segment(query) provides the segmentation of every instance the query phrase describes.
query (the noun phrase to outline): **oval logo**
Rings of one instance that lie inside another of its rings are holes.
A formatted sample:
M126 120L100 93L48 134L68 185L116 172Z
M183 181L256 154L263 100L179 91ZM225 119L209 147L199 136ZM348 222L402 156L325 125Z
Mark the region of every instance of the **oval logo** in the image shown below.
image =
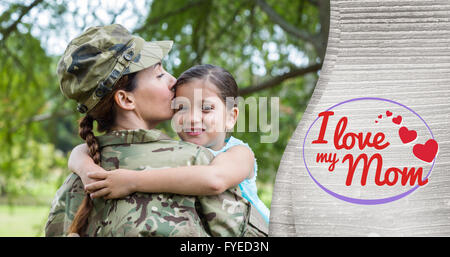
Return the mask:
M311 178L323 191L336 198L350 203L367 205L382 204L398 200L416 191L419 187L427 185L438 153L438 144L435 140L431 129L418 113L405 105L389 99L370 97L349 99L334 105L319 113L308 129L304 139L302 152L305 167Z

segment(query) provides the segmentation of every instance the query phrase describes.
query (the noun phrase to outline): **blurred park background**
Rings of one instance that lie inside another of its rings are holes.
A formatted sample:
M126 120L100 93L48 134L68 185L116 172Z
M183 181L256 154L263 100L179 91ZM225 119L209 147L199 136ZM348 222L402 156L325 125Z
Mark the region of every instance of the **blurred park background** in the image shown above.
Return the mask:
M271 97L280 97L280 136L274 144L260 144L261 133L235 133L235 137L247 142L255 152L259 167L257 184L260 198L270 207L275 176L284 150L304 111L314 89L323 60L327 41L329 24L329 0L144 0L140 1L84 0L0 0L0 236L42 236L51 201L57 189L68 175L67 160L69 153L74 146L83 142L77 135L77 120L82 116L76 112L76 103L66 100L60 92L56 74L56 65L68 42L90 26L118 23L147 40L174 40L174 47L163 63L166 69L176 77L183 71L196 64L208 63L224 67L234 75L240 88L240 96ZM176 138L168 123L158 126L171 136Z

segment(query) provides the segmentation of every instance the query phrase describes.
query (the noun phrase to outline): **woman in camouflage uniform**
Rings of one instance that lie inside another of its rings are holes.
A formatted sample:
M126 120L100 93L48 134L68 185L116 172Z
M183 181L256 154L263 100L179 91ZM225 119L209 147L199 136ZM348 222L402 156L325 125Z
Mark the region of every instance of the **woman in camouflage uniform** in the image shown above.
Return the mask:
M193 144L172 140L154 128L159 122L170 119L174 115L170 106L173 96L172 88L176 79L165 71L160 63L171 47L172 41L145 42L142 38L132 35L120 25L109 26L89 28L81 35L70 42L58 65L58 72L61 90L65 96L78 102L78 111L87 115L80 120L79 133L89 148L89 153L93 160L107 170L122 168L141 170L150 167L157 168L207 164L214 158L206 149ZM58 191L53 202L46 228L46 236L62 236L67 234L93 236L267 236L267 227L257 211L242 197L238 187L232 188L219 195L213 196L190 196L171 194L157 194L135 193L125 198L113 200L91 199L84 193L82 179L75 174L71 174ZM93 134L94 120L97 124L97 131L107 133L98 137Z

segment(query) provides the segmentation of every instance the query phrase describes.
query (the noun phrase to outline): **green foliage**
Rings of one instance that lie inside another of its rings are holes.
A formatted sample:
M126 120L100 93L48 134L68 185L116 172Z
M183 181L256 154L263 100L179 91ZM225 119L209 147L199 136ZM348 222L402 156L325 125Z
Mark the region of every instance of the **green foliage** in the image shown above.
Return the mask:
M32 116L51 111L60 103L62 98L59 94L55 77L53 61L40 46L40 41L29 34L16 32L10 35L2 44L2 51L0 51L0 108L0 128L0 140L3 144L0 150L0 191L2 195L16 195L20 193L28 193L27 182L33 179L41 179L56 167L65 167L65 158L62 152L55 148L53 137L52 128L48 123L34 122ZM53 124L58 121L54 119Z

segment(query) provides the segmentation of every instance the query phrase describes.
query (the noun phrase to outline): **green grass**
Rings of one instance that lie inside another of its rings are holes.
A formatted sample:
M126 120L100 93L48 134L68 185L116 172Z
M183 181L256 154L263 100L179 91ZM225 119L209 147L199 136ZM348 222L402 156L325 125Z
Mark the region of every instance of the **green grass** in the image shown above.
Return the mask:
M48 215L50 206L24 206L18 205L12 206L4 205L0 205L0 237L29 237L44 236L44 228Z

